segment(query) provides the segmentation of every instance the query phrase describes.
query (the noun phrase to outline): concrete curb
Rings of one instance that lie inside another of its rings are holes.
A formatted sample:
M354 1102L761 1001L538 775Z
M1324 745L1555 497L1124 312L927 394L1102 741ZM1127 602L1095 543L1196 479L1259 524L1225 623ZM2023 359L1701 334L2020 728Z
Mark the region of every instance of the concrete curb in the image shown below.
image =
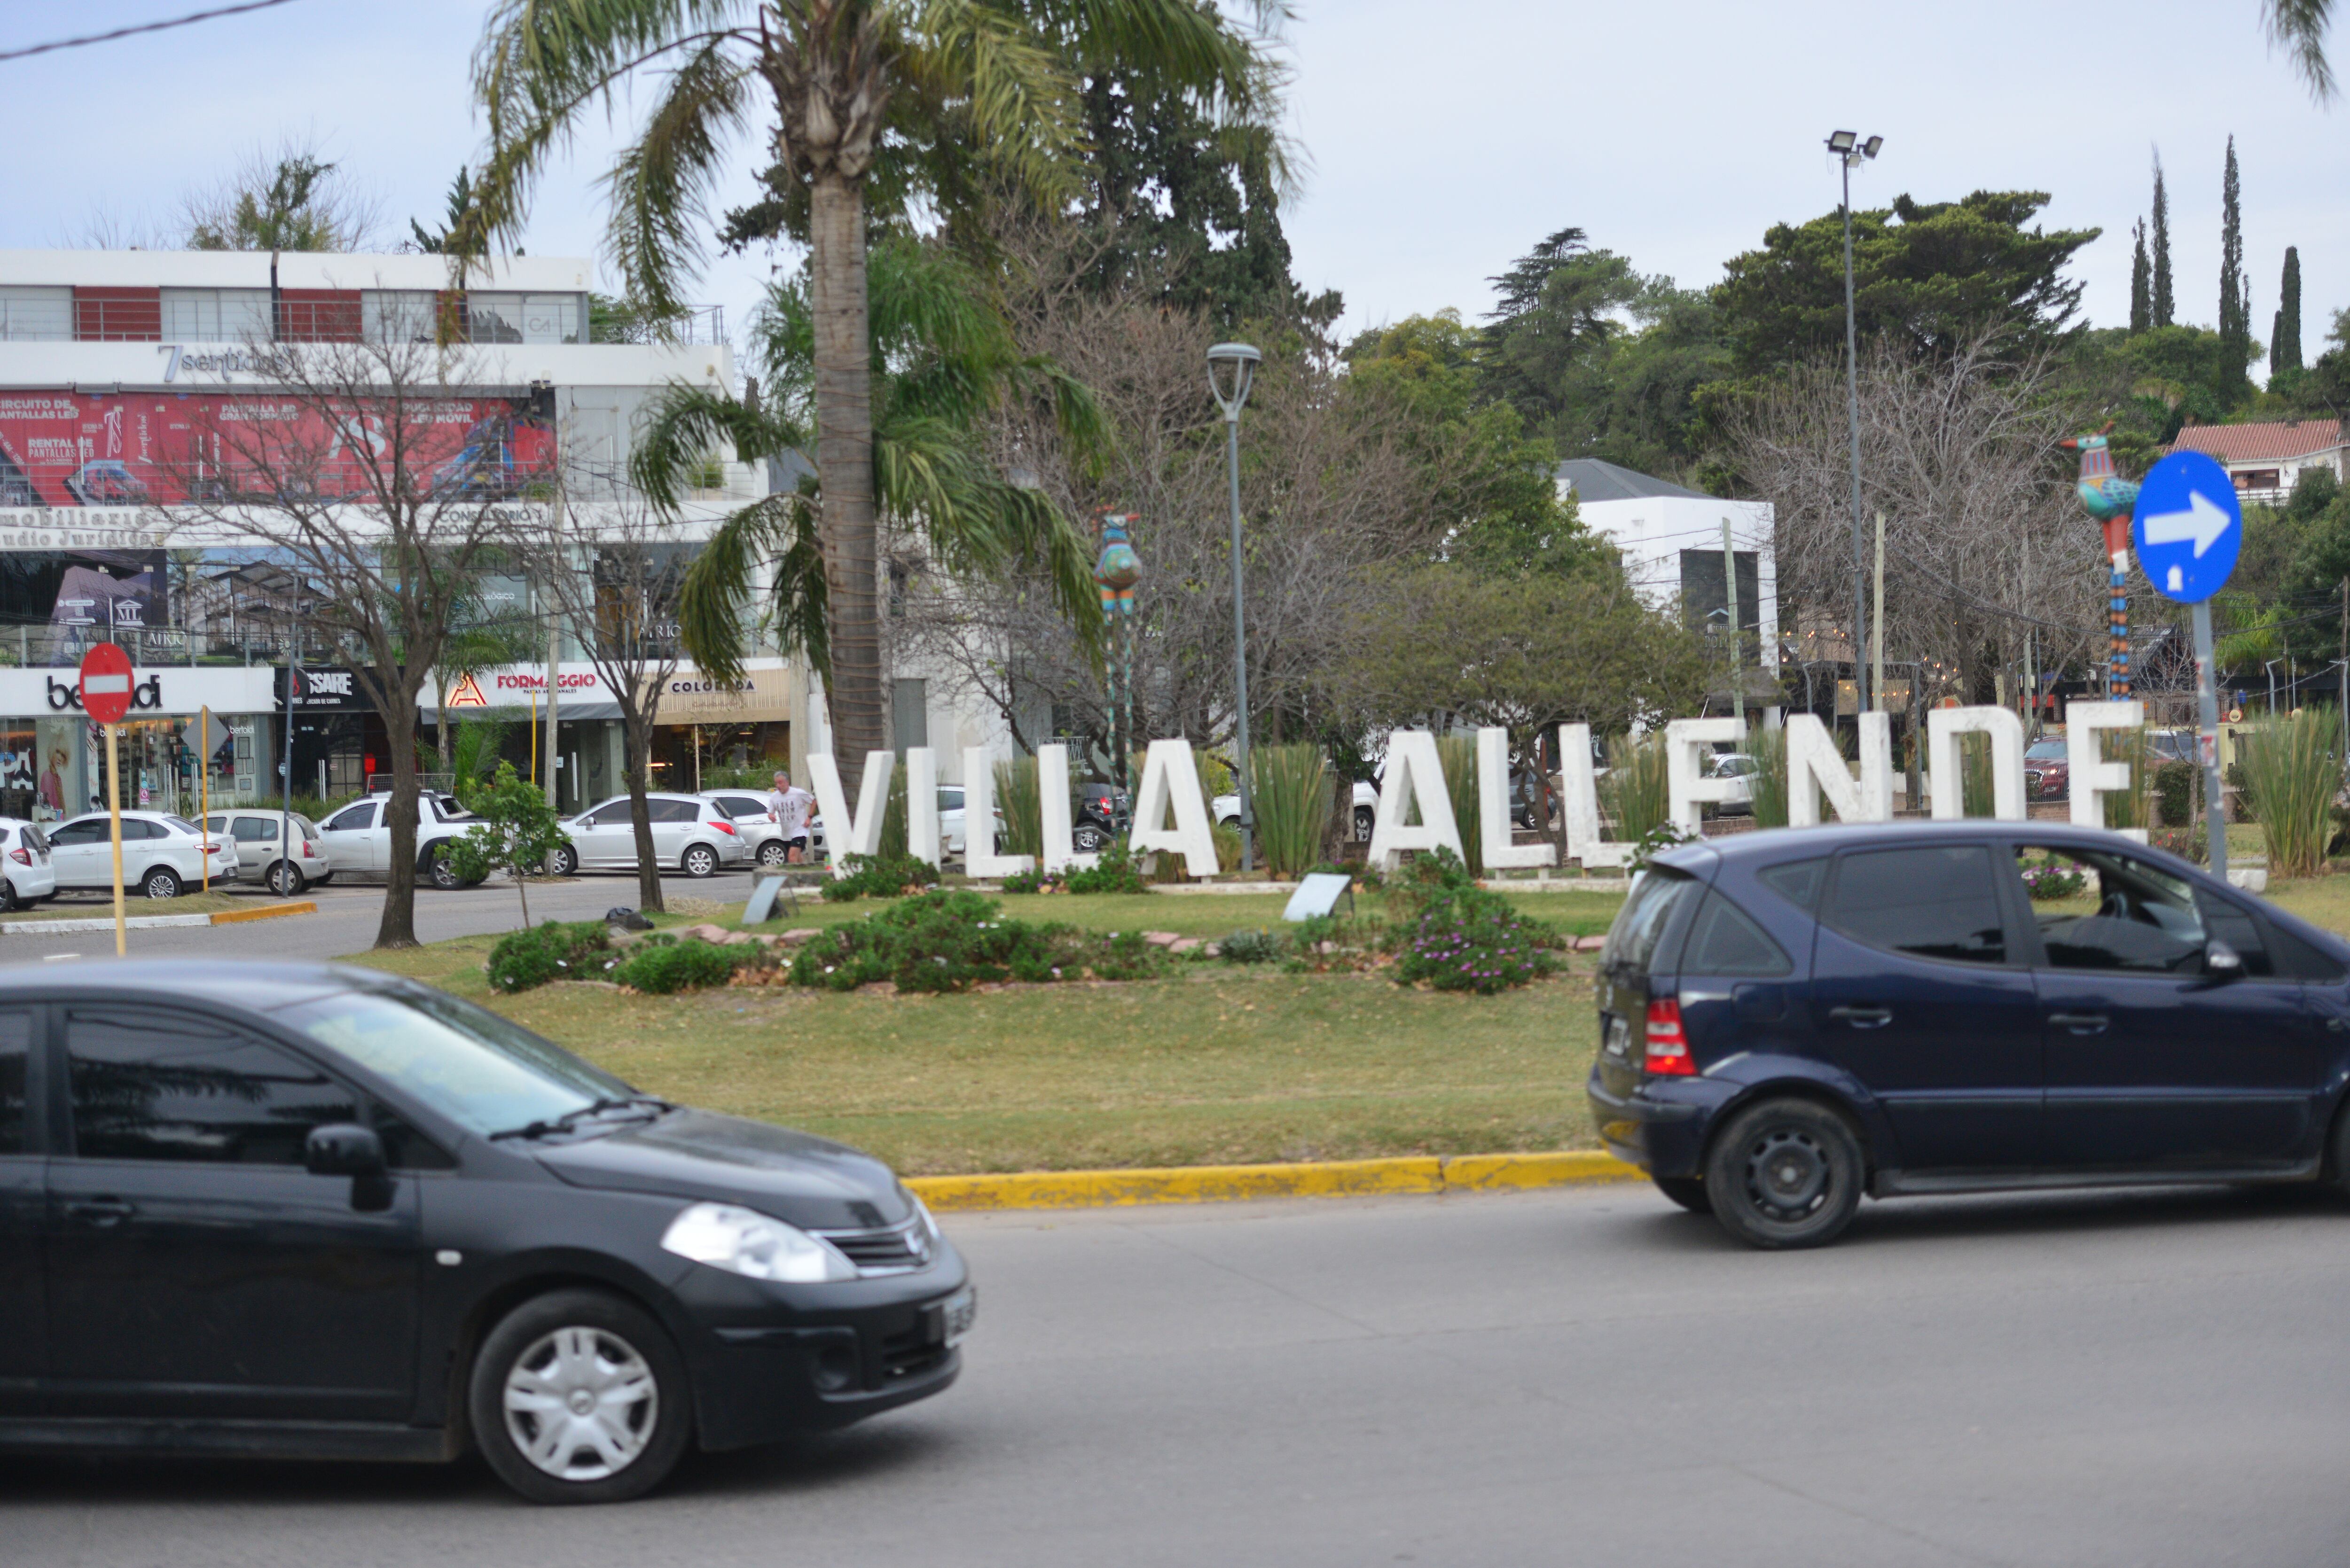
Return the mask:
M1641 1171L1602 1152L1561 1151L1546 1153L1401 1158L1304 1163L1033 1172L908 1179L907 1184L932 1209L942 1210L1029 1210L1237 1200L1270 1198L1440 1194L1447 1192L1518 1190L1568 1184L1642 1179Z
M204 914L127 917L123 924L130 930L243 923L295 915L317 913L316 902L305 900L245 910L233 910ZM81 934L113 930L115 923L111 916L103 918L0 922L0 935Z

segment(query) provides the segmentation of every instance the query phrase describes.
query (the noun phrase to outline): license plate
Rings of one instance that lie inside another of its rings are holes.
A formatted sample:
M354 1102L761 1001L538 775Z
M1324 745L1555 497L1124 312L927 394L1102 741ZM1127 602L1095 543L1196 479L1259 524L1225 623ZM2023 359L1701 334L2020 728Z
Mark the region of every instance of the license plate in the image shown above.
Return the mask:
M1629 1033L1627 1021L1619 1015L1609 1019L1607 1023L1605 1048L1607 1054L1621 1057L1628 1054Z
M947 1299L934 1309L938 1314L942 1342L949 1348L955 1346L970 1331L975 1319L976 1303L975 1289L968 1287Z

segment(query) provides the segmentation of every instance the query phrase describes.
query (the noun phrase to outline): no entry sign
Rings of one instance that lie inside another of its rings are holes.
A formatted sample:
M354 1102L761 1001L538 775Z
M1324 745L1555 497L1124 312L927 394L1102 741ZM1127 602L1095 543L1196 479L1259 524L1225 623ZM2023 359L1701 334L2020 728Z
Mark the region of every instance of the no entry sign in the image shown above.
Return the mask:
M90 649L79 666L79 689L84 713L93 722L109 725L120 722L130 711L132 699L132 665L129 655L118 645L100 642Z

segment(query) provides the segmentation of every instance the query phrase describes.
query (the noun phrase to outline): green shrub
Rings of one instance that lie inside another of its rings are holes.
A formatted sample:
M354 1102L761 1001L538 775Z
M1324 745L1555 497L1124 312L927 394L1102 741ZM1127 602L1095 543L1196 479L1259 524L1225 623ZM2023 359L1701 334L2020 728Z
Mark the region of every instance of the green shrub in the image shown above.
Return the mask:
M1627 736L1611 738L1608 745L1609 771L1598 783L1601 802L1612 822L1617 841L1637 842L1669 817L1669 792L1666 749L1661 732L1635 739Z
M1330 827L1335 804L1335 775L1323 749L1312 743L1263 747L1251 752L1250 771L1259 850L1267 867L1276 876L1294 878L1318 859Z
M1099 853L1096 867L1067 869L1059 880L1071 894L1139 894L1148 892L1148 886L1126 840L1115 841Z
M1782 728L1751 732L1745 748L1758 765L1751 783L1752 818L1757 828L1775 828L1788 826L1790 793L1786 757L1786 732Z
M1482 874L1482 815L1478 797L1478 774L1475 740L1472 736L1440 736L1436 744L1456 829L1462 847L1461 859L1473 874Z
M1287 940L1282 934L1262 929L1239 929L1220 940L1219 955L1227 962L1249 964L1277 961L1284 956L1287 947Z
M886 980L909 992L958 992L975 984L1014 979L1039 981L1059 980L1082 962L1076 934L1062 927L1035 927L1002 915L1000 903L967 890L934 889L889 907L864 919L836 925L805 944L794 960L790 977L794 984L839 991Z
M939 870L929 863L908 856L902 850L895 856L885 854L874 857L846 857L848 875L826 881L819 889L825 901L846 902L866 897L885 898L898 897L910 888L918 888L937 884Z
M2182 761L2166 761L2153 769L2153 789L2156 799L2158 825L2166 827L2183 827L2192 823L2196 770L2193 763Z
M649 942L640 946L627 961L609 971L608 978L639 992L653 994L668 994L685 990L725 984L741 961L762 951L756 948L727 948L695 939L671 942Z
M1524 984L1554 971L1557 964L1551 952L1559 943L1557 933L1544 922L1520 914L1503 897L1471 886L1441 889L1427 901L1415 919L1399 933L1394 977L1399 984L1428 983L1432 989L1487 994Z
M1043 850L1041 796L1037 762L1032 754L995 763L996 804L1003 817L1003 853L1027 856L1041 860Z
M2144 728L2104 732L2100 743L2105 760L2123 762L2128 766L2128 788L2104 796L2106 826L2111 829L2148 828L2154 825L2151 820L2154 805L2150 745Z
M1002 883L1003 890L1009 894L1033 895L1047 890L1048 887L1058 888L1058 880L1046 877L1042 872L1033 868L1013 873L1003 877Z
M494 945L485 966L491 990L504 993L519 992L558 979L604 978L608 944L608 929L598 920L566 923L549 920L539 926L511 933Z
M2150 830L2148 842L2151 846L2199 865L2206 863L2209 856L2208 835L2199 823L2185 827L2158 828Z
M2266 840L2269 873L2272 878L2315 875L2321 868L2333 830L2332 805L2343 781L2340 761L2331 753L2336 722L2328 709L2309 708L2293 717L2262 722L2250 727L2238 742L2243 782Z
M1087 965L1097 979L1120 981L1153 979L1171 969L1176 961L1165 950L1150 945L1139 931L1112 932L1097 940L1086 958Z

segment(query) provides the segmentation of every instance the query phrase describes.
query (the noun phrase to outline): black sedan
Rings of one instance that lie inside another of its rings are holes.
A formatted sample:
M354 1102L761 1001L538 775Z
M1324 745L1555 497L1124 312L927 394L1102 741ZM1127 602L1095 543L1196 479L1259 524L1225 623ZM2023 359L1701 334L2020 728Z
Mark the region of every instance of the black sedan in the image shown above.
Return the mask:
M838 1426L941 1392L954 1380L975 1301L965 1266L918 1199L879 1162L842 1145L651 1097L491 1012L424 986L337 966L134 962L0 976L0 1448L445 1460L473 1446L513 1489L538 1501L613 1501L658 1484L691 1444L723 1449Z
M2339 1182L2350 1169L2350 945L2176 858L2113 833L2041 823L1975 821L1765 832L1668 851L1641 880L1611 929L1599 983L1601 1045L1588 1087L1596 1122L1610 1149L1645 1168L1666 1196L1761 1247L1814 1246L1842 1231L1863 1196L2181 1181Z

